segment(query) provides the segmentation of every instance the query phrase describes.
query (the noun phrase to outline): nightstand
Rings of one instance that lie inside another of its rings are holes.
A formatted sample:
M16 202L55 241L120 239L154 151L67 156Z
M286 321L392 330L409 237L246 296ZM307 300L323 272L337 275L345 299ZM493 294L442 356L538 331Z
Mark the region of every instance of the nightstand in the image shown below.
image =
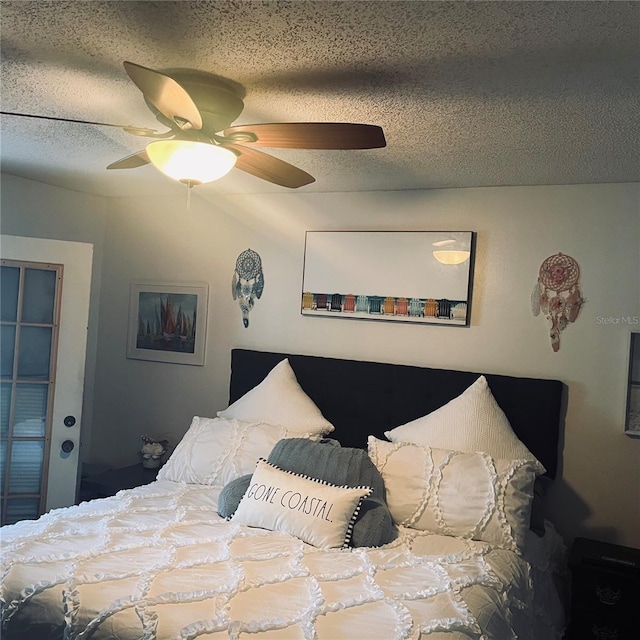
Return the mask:
M637 617L636 613L640 599L640 550L615 545L582 538L578 538L574 541L568 562L572 577L572 590L569 628L565 636L566 640L629 640L638 638L638 624L632 621Z
M140 463L126 467L105 471L83 479L81 485L81 493L85 496L89 496L93 498L100 498L113 496L119 491L125 489L129 489L153 482L156 478L159 468L151 469L144 468Z

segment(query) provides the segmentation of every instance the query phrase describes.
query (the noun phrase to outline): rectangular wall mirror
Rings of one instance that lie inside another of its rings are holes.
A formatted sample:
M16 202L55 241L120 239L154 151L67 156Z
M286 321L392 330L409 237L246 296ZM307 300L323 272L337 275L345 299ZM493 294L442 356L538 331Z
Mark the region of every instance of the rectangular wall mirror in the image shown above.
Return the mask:
M461 326L470 326L472 284L475 246L475 233L470 231L306 231L301 310L303 315Z

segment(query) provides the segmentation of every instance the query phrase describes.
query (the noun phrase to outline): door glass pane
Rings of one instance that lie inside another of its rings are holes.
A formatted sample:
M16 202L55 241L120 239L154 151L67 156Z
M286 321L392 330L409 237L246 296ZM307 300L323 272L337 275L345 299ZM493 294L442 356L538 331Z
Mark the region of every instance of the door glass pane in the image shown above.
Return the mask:
M7 438L9 429L9 422L11 399L11 395L12 383L2 383L0 386L0 435Z
M15 343L15 335L16 331L15 326L3 325L0 328L0 376L7 378L11 378L13 374L13 366Z
M18 267L1 266L0 294L0 318L2 321L13 322L17 322L17 309L20 271Z
M18 378L39 379L49 379L51 343L52 337L52 329L48 327L31 327L23 326L21 329L19 350L18 357Z
M45 425L47 410L47 406L48 384L16 384L16 392L13 435L23 437L43 437L45 434Z
M35 498L16 498L7 500L7 507L6 524L13 524L21 520L28 519L36 519L39 514L39 499Z
M53 320L55 293L56 279L57 275L55 271L25 268L24 287L21 322L34 323L52 324Z
M44 441L13 441L11 452L11 460L9 472L9 484L8 489L10 494L23 493L39 493L41 485L42 472L44 449Z

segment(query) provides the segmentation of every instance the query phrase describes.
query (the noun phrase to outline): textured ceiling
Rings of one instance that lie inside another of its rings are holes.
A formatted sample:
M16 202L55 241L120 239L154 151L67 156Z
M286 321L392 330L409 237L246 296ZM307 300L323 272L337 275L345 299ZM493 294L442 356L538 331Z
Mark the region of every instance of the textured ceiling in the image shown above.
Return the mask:
M387 148L355 151L272 150L277 156L311 173L317 181L299 192L373 190L639 181L639 117L640 3L634 2L407 2L361 0L347 2L62 2L1 2L2 110L103 122L161 128L121 66L124 59L155 69L183 67L211 72L232 79L246 88L245 109L235 123L315 121L362 122L383 126ZM184 188L148 166L124 171L105 171L106 164L144 148L145 140L112 128L1 116L2 171L78 190L107 195L172 194ZM212 193L258 193L290 191L236 170L220 181L197 188Z

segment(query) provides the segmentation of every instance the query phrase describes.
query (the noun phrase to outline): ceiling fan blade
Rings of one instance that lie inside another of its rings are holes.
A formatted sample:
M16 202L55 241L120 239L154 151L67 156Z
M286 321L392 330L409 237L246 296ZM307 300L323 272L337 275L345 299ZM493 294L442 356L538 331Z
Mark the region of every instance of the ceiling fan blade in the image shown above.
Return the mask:
M233 143L223 143L222 146L234 152L238 157L235 167L257 177L278 185L290 188L297 188L314 182L315 178L304 171L280 159L257 150Z
M150 163L150 161L146 149L123 158L114 162L107 166L107 169L127 169L136 168Z
M13 112L0 111L0 114L5 115L55 121L113 127L122 129L125 131L134 135L152 137L164 137L175 134L172 130L164 133L158 133L156 130L144 127L138 127L131 125L123 125L74 119L65 118L50 116L46 116Z
M192 129L202 129L202 117L196 105L186 90L171 77L156 71L125 60L124 65L126 71L130 78L142 92L146 99L163 115L183 130Z
M386 147L386 141L382 128L376 125L343 123L268 123L264 124L241 125L228 128L224 132L224 136L239 142L253 146L281 148L310 149L364 149Z

